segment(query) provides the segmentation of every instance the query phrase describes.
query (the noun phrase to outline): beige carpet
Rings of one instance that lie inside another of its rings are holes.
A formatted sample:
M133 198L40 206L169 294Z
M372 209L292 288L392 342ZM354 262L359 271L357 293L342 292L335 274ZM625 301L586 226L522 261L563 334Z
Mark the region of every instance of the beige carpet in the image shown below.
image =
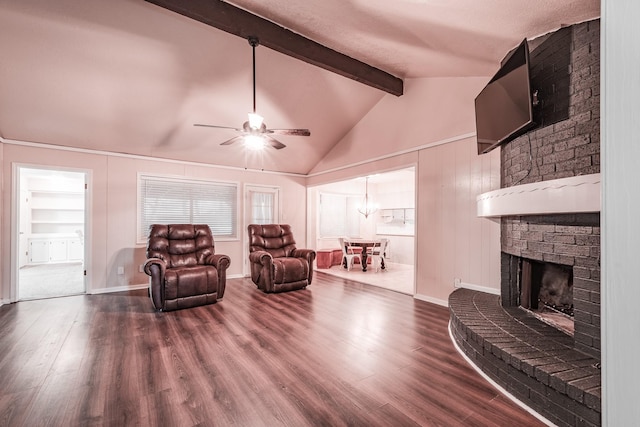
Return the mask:
M333 266L328 269L316 269L317 271L383 288L410 295L415 295L414 278L414 267L411 265L389 263L388 261L386 270L380 270L377 272L373 269L369 267L365 273L358 264L348 271L341 266Z
M85 293L83 263L48 264L25 266L19 270L18 295L19 300L48 298L80 294Z

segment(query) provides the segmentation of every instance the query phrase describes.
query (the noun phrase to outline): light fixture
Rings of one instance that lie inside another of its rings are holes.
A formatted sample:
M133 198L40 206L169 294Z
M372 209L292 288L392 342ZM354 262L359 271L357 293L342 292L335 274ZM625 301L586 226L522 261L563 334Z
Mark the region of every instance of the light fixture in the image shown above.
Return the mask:
M264 118L258 114L254 112L252 113L248 113L248 119L249 125L252 130L259 130L261 127L263 123Z
M241 128L206 124L194 124L194 126L199 126L234 130L242 134L221 143L220 145L230 145L237 142L242 142L245 147L254 150L259 150L271 145L274 149L280 149L285 148L285 144L279 141L271 135L311 136L309 129L271 129L267 128L263 118L256 110L256 48L259 44L258 38L254 36L249 36L248 41L252 48L253 104L252 111L248 113L248 120L244 122Z
M373 203L369 200L368 189L368 176L365 179L365 194L363 204L358 208L358 212L362 214L366 218L376 212L378 209L377 205Z
M261 135L255 135L252 134L244 136L243 142L245 147L250 150L255 151L260 151L266 147L266 142Z

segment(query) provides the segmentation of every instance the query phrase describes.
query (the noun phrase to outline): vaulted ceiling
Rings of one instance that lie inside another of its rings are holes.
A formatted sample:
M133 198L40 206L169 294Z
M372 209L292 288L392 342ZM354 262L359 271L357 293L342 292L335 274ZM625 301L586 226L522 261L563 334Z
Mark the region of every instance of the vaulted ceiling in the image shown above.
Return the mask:
M288 148L256 154L246 152L239 143L227 147L219 144L237 134L232 130L193 127L198 122L240 128L252 106L251 46L240 37L143 0L0 0L0 136L6 141L25 141L232 166L259 168L305 174L312 169L383 96L389 96L384 91L263 46L256 48L257 74L257 110L272 128L310 128L311 137L277 136ZM600 2L596 0L310 0L297 2L282 0L237 0L227 2L335 51L401 79L437 77L492 76L504 54L524 38L543 34L561 26L599 17ZM183 3L207 3L202 0Z

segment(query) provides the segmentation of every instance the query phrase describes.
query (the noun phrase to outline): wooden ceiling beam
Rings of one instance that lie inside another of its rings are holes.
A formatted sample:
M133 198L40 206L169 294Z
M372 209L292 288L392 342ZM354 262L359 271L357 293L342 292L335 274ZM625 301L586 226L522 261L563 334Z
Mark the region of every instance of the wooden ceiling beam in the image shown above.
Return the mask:
M220 0L146 0L146 1L229 33L247 39L250 35L258 38L260 44L279 52L394 95L399 96L403 95L403 80L388 73L329 48L291 31L272 22Z

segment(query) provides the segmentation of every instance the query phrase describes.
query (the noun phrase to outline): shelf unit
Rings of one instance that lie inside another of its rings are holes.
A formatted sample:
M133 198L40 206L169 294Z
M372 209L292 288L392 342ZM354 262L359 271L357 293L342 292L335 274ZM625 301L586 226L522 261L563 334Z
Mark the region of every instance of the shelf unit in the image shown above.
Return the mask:
M33 237L38 234L72 234L84 231L84 192L32 191L30 199L30 233Z
M60 191L32 190L29 195L28 246L28 264L57 263L79 261L84 260L84 192L72 191Z

